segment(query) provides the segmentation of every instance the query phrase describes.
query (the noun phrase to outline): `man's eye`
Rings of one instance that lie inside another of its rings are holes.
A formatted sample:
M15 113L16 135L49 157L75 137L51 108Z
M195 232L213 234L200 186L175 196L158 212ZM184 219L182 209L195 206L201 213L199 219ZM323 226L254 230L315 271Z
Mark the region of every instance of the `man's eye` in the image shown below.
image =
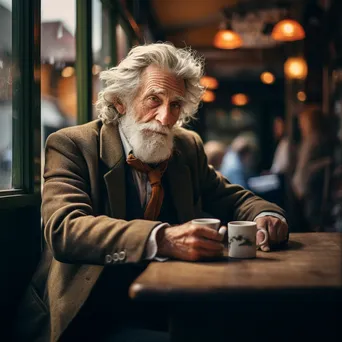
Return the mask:
M181 104L177 102L173 102L175 103L171 103L171 108L174 109L180 109L181 108Z
M155 103L159 102L159 98L155 96L151 96L147 99L150 101Z

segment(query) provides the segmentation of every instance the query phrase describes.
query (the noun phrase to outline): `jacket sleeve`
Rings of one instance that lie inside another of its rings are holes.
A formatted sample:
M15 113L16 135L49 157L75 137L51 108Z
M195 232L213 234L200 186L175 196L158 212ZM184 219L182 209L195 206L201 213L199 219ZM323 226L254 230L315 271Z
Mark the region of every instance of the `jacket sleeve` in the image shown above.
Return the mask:
M72 139L62 132L58 132L49 136L46 145L46 156L44 176L45 180L42 197L42 213L45 239L52 252L55 259L61 262L103 265L108 263L108 256L117 255L121 255L122 262L138 262L143 259L146 244L151 231L159 222L140 220L127 221L111 218L107 216L94 216L90 194L90 185L88 169L86 161L80 150Z
M198 135L194 135L195 143L197 147L197 157L199 174L199 180L201 187L201 195L203 203L203 210L220 219L225 223L231 220L244 220L253 221L257 215L263 212L275 212L285 217L284 210L272 203L266 201L249 191L238 185L232 184L219 172L215 171L213 167L208 164L201 139Z

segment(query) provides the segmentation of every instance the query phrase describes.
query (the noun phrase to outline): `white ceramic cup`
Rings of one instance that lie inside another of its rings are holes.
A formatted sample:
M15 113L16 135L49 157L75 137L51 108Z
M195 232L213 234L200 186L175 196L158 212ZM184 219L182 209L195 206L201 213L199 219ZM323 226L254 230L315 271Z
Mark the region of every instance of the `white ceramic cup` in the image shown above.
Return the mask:
M256 222L248 221L234 221L228 223L228 256L232 258L256 258L256 251L258 247L265 245L268 243L269 236L267 230L261 228L257 228ZM260 244L256 245L256 234L258 230L263 231L265 238Z
M220 233L218 234L224 235L226 231L226 228L224 227L220 228L220 223L222 222L218 219L212 218L202 218L198 219L195 219L190 222L193 224L194 224L208 227L214 229Z

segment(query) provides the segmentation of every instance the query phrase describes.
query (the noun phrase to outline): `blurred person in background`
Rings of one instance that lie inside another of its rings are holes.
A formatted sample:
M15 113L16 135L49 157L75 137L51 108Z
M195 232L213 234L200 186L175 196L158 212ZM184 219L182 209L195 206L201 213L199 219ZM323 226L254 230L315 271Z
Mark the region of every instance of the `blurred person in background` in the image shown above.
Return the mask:
M276 139L277 144L270 172L276 174L285 174L288 169L289 161L289 142L288 138L285 133L285 122L283 118L278 116L274 119L273 126L273 130L275 141Z
M223 158L226 152L227 148L225 144L221 142L212 140L213 141L209 141L204 144L204 150L208 160L208 164L214 166L215 170L219 170L221 166Z
M329 130L328 120L324 116L320 108L315 106L307 106L299 115L299 126L301 134L301 141L299 147L297 160L294 173L291 181L293 191L298 200L302 202L304 217L309 225L309 229L318 225L321 213L324 182L325 182L324 173L324 169L320 167L321 162L332 160L334 145L333 135Z
M248 180L251 177L256 175L255 171L256 167L258 148L256 143L253 138L243 134L236 137L231 144L223 159L220 171L224 177L225 177L232 183L242 185L245 189L249 189Z

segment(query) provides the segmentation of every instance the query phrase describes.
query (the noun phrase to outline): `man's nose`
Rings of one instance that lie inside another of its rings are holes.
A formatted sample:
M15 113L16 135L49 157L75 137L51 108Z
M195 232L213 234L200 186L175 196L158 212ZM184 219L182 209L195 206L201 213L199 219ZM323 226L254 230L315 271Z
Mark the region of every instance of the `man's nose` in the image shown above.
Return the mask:
M169 106L167 105L166 105L159 108L158 113L155 118L162 126L169 126L171 123L171 111Z

